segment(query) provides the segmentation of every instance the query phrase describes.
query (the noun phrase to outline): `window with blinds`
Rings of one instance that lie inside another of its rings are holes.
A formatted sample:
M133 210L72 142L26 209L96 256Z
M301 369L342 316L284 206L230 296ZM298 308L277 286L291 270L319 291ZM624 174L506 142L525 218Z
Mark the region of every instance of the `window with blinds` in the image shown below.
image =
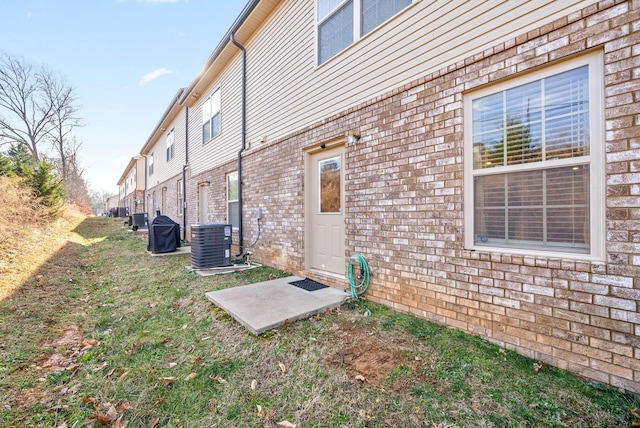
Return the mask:
M362 36L367 34L381 24L390 18L398 12L411 4L411 0L362 0L361 25L361 32Z
M337 54L356 41L367 34L405 8L411 4L413 0L317 0L316 5L318 29L318 63L321 64Z
M148 157L148 174L149 176L153 175L154 171L154 155L152 152Z
M221 130L220 118L221 102L220 90L218 88L211 96L206 99L202 105L202 132L203 144L220 134Z
M595 255L600 247L598 238L594 247L594 237L602 220L600 212L593 204L601 204L601 156L591 156L602 150L601 120L601 84L598 56L593 55L521 78L495 88L482 90L465 98L465 133L467 141L466 173L472 177L467 183L466 215L467 219L467 245L473 247L491 247Z
M168 162L172 160L174 158L175 154L175 136L174 131L172 128L171 131L167 134L166 141L166 161Z

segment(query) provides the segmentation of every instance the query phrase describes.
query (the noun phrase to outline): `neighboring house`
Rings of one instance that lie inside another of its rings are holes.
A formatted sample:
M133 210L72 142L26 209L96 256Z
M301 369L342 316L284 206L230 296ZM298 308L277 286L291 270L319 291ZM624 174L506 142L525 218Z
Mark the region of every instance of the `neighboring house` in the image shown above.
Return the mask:
M119 207L128 209L129 215L136 213L145 213L144 199L145 179L144 171L145 167L145 158L141 156L133 156L129 162L117 184L119 188Z
M114 212L118 208L120 199L120 195L116 194L109 197L105 200L104 211L104 213L108 216L112 216Z
M368 260L372 274L367 299L484 337L506 348L598 381L640 392L640 233L639 64L640 4L636 1L526 1L251 0L192 83L177 96L144 148L150 167L160 161L169 129L184 127L185 154L186 224L230 222L235 225L234 241L238 255L250 251L262 263L342 287L346 285L345 266L350 255L358 252ZM148 190L180 178L178 167L149 184Z
M183 225L183 230L185 229L184 202L184 188L185 166L187 162L186 139L186 118L189 110L176 103L183 91L182 88L170 104L154 131L141 150L141 155L147 158L145 197L150 222L154 219L158 212Z

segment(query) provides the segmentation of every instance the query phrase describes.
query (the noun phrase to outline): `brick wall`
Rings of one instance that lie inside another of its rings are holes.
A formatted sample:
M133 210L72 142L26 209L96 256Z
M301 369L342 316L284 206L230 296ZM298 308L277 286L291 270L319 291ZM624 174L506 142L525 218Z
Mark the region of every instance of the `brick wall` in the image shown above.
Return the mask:
M138 210L140 212L147 212L149 222L153 221L157 214L153 211L152 202L153 194L155 191L156 205L156 210L160 210L162 215L168 216L174 221L180 224L182 229L183 218L182 215L178 215L178 200L177 185L178 181L182 179L182 173L168 180L153 187L147 189L144 200L145 202L144 211ZM165 205L163 210L162 203L163 188L166 188L165 199Z
M640 294L640 76L640 0L628 1L604 1L477 54L372 100L282 139L246 152L243 163L245 244L253 242L258 232L255 208L263 208L260 239L252 250L257 261L299 274L304 273L304 198L305 150L339 138L354 128L363 134L358 145L346 147L346 254L360 253L368 260L373 276L367 299L481 336L520 353L593 379L640 393L640 316L637 311ZM463 93L594 49L604 53L605 91L606 204L606 260L602 262L577 261L569 258L521 256L464 249L463 176L464 170ZM224 170L234 170L228 166L191 179L187 193L192 221L197 213L197 182L210 181L209 212L214 222L224 212Z
M187 206L187 236L188 240L190 236L190 226L193 224L227 224L227 217L226 178L227 174L237 170L237 161L232 161L204 173L188 177L186 194ZM199 193L200 189L207 192L207 219L198 219L199 199ZM232 239L232 255L238 252L238 242L237 231L234 229L234 235ZM204 187L199 185L205 183Z
M144 197L144 190L136 190L135 193L135 199L133 202L135 207L133 211L130 212L134 213L144 213L145 208L144 203L145 198ZM136 201L142 201L142 203L136 203Z

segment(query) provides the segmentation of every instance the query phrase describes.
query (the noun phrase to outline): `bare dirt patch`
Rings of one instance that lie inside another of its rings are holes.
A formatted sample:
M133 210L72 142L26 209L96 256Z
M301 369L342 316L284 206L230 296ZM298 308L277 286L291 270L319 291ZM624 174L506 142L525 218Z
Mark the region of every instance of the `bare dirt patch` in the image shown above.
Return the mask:
M44 404L49 404L53 402L53 396L48 390L44 390L39 388L30 388L22 390L16 390L11 400L11 405L17 407L22 407L26 408L34 405L39 403Z
M420 377L421 361L411 357L409 344L387 341L376 334L372 334L366 326L354 325L336 331L331 338L331 342L337 344L336 358L331 363L343 366L349 379L353 382L362 382L374 387L380 387L398 394L406 393L408 384L413 384Z
M72 325L64 331L62 336L50 342L45 343L41 346L48 348L51 347L56 351L41 363L41 367L51 371L59 371L64 369L72 364L77 356L78 347L82 340L82 336L77 325Z

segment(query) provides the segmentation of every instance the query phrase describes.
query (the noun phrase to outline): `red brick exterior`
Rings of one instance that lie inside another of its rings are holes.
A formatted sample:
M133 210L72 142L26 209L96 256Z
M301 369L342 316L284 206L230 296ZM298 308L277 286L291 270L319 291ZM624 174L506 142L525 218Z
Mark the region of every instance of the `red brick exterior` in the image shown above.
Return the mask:
M599 381L640 393L640 278L640 42L640 1L603 1L464 60L280 140L246 152L243 161L244 223L245 245L257 237L256 208L262 208L261 237L253 250L255 260L299 274L305 274L304 221L305 150L342 137L350 130L358 130L363 137L357 145L346 147L346 256L360 252L369 262L373 282L364 298L475 334L522 354ZM606 181L606 262L575 261L570 258L521 256L464 249L463 174L463 93L582 53L600 49L604 54ZM210 222L226 222L225 173L236 169L236 162L189 179L188 198L190 224L197 220L197 182L210 181L209 206ZM345 286L336 279L324 278L336 285Z
M177 189L178 181L182 179L182 173L156 186L148 188L145 193L144 204L144 211L138 211L140 212L148 212L148 221L151 222L156 217L156 213L152 206L153 193L155 192L156 201L156 205L155 209L161 211L161 214L169 217L174 221L180 224L182 229L183 220L183 216L179 215L178 206L178 191ZM162 196L163 188L166 188L165 201L165 205L163 210L162 203Z

